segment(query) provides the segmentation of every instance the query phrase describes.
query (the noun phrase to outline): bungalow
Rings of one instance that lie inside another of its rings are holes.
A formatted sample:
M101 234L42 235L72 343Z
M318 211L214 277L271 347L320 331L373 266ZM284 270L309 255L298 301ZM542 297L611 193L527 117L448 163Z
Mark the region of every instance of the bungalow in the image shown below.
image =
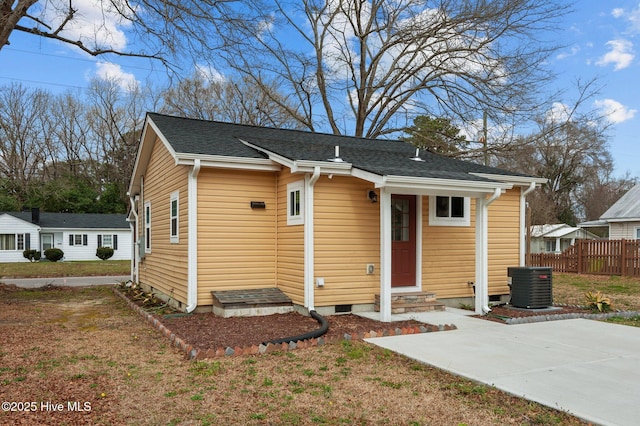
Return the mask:
M599 237L585 229L577 227L573 227L567 224L546 224L542 225L535 225L531 227L531 253L560 253L574 245L576 240L583 239L598 239Z
M580 223L579 226L586 228L604 228L608 230L609 239L614 240L626 239L631 240L640 240L640 184L636 184L607 210L598 220Z
M476 312L488 312L488 303L509 294L507 267L524 265L525 239L525 195L547 180L420 151L405 142L375 140L189 119L149 113L146 118L130 186L131 220L135 222L137 253L132 272L133 279L169 297L177 306L189 312L212 308L214 291L279 287L296 305L325 314L371 308L378 296L382 321L390 321L392 295L429 291L453 305L475 299Z
M0 212L0 262L24 262L29 261L23 257L23 250L31 249L40 250L44 259L44 250L51 248L60 248L64 253L63 260L71 261L84 260L99 260L96 256L96 249L101 246L114 248L114 256L110 259L119 260L130 260L132 255L132 239L131 227L124 214L82 214L41 212L37 209L33 209L29 212Z

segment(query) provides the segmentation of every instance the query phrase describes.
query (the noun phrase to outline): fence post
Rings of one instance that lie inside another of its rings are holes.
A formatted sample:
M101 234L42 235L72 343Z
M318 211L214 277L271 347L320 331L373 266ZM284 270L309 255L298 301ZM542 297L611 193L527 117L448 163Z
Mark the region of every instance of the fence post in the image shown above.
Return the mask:
M627 276L627 252L628 254L627 240L622 238L621 243L621 250L620 254L621 262L621 276Z
M577 273L580 274L582 273L582 268L583 264L582 257L582 251L583 253L582 247L585 240L580 239L578 241L576 253L577 257Z

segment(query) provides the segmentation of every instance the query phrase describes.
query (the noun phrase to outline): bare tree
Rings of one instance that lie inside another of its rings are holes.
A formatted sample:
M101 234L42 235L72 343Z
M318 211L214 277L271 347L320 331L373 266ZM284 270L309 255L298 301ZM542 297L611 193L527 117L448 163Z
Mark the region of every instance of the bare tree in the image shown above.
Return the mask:
M175 65L171 58L188 52L196 58L210 53L216 40L212 29L219 20L229 19L231 0L139 0L135 2L127 0L109 0L92 3L73 0L0 0L0 50L10 43L10 36L15 31L60 41L94 56L107 54L158 59L167 65ZM130 49L129 39L142 48Z
M326 124L335 134L376 137L402 130L417 115L454 118L459 117L463 121L478 118L485 109L493 117L528 113L537 103L539 86L550 77L543 63L557 46L540 39L541 30L552 29L556 19L568 11L556 0L495 0L479 1L457 0L272 0L270 9L258 1L247 1L249 20L243 25L235 25L224 28L226 62L237 72L257 82L268 76L297 108L280 105L310 131Z
M558 102L550 109L539 115L536 121L538 130L527 136L519 136L505 144L496 161L499 167L546 178L549 182L529 199L532 210L532 224L564 222L574 225L580 220L584 219L585 209L580 203L580 194L590 185L596 185L602 176L610 176L613 169L613 162L608 147L607 133L610 123L606 118L595 111L580 112L587 102L599 92L593 79L585 84L578 82L578 98L570 105Z
M5 184L14 194L20 204L28 197L28 193L34 186L35 181L39 178L46 161L45 155L41 145L45 138L46 131L43 127L42 117L46 115L47 108L51 101L51 96L46 92L39 90L30 90L19 84L13 84L9 86L0 87L0 177L4 178Z
M204 120L215 120L260 126L284 128L296 128L301 126L288 112L296 108L280 95L276 86L262 81L257 84L245 77L235 81L218 75L208 76L204 73L195 73L194 75L165 90L162 95L163 105L160 111L164 113Z

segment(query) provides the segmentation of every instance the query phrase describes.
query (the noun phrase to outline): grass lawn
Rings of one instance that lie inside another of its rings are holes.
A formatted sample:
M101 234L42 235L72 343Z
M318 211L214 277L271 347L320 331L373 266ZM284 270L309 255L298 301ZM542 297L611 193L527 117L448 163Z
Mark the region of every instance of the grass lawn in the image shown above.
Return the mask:
M600 291L610 298L614 310L640 311L640 278L613 276L566 274L554 273L553 278L553 295L554 303L561 303L573 305L586 305L585 293L592 291ZM640 326L640 317L633 317L628 319L616 318L611 319L608 321L627 325Z
M71 276L97 276L120 275L129 275L131 262L128 260L98 260L96 261L74 261L54 262L44 261L29 263L31 262L0 263L0 278L4 277L21 278L58 277Z
M0 350L0 400L12 402L38 401L34 410L0 411L0 424L74 425L78 424L111 425L425 425L582 425L586 423L569 415L419 363L387 350L361 342L346 342L259 356L228 357L216 360L189 362L159 333L146 324L106 287L5 291L0 298L0 335L4 336ZM42 409L41 400L63 405L63 410L54 411Z

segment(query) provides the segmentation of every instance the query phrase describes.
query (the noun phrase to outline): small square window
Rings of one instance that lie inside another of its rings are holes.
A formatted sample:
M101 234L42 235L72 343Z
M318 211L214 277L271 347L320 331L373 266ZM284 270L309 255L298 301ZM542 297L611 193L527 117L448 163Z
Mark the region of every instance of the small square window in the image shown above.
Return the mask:
M429 219L430 226L470 226L470 198L466 197L434 196L430 196Z
M304 223L304 181L299 181L287 185L287 225L299 225Z

